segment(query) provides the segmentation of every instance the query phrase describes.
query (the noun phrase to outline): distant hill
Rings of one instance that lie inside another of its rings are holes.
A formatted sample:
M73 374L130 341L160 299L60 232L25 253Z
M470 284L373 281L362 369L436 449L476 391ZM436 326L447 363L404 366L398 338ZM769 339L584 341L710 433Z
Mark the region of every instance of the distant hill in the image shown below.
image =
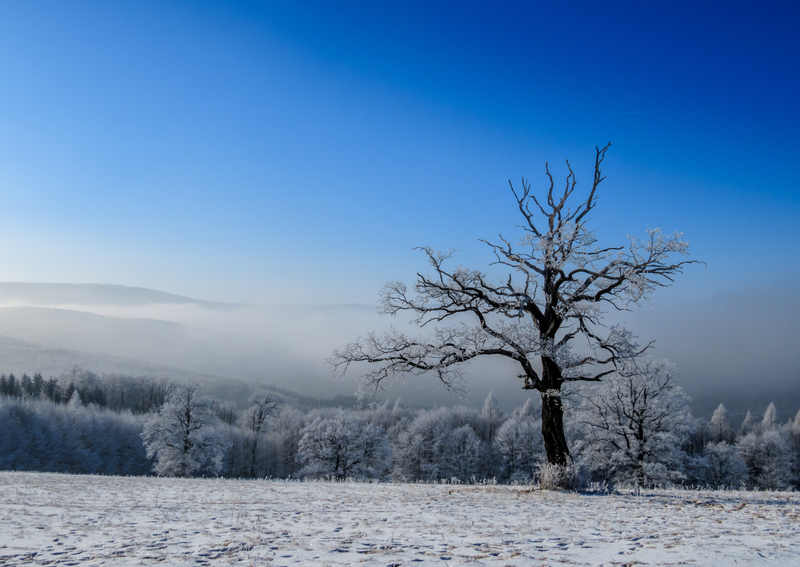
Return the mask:
M54 306L61 305L102 305L139 306L165 304L191 304L200 306L206 309L225 310L236 309L241 305L200 300L145 288L106 284L23 283L19 282L0 282L0 305Z
M80 356L101 356L137 362L140 367L165 367L196 373L264 381L281 381L285 375L295 380L301 376L312 372L311 366L302 360L296 360L292 354L256 338L153 319L115 318L72 310L40 307L0 307L0 335L42 347L49 351L58 350L84 353ZM90 362L79 365L89 368ZM30 371L40 370L29 366Z

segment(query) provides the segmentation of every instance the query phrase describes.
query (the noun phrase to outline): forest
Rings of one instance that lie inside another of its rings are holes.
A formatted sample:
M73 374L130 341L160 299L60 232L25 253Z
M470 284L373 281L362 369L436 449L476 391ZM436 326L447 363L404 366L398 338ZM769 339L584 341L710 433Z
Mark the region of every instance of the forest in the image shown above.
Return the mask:
M712 488L786 490L800 488L800 413L782 423L772 404L761 417L748 413L741 423L734 423L721 403L709 421L692 417L685 394L673 382L674 369L667 361L646 359L601 381L564 396L565 422L571 457L568 468L547 465L539 408L531 400L510 412L503 412L491 393L480 410L464 406L421 409L405 406L399 398L394 404L360 402L357 407L300 407L276 392L254 392L245 408L204 395L200 387L155 378L97 374L77 368L58 377L1 375L0 389L0 470L37 471L109 475L213 476L236 478L277 478L370 479L395 482L536 484L540 486L610 489L615 486L676 486Z

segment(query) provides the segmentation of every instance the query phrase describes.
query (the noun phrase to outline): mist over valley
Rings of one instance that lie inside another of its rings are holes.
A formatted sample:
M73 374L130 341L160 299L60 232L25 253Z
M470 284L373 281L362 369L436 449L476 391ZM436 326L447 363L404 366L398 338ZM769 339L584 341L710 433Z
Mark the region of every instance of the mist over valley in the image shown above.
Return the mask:
M333 305L260 305L205 301L149 289L114 285L84 284L0 283L0 372L56 376L76 366L98 373L169 377L182 382L201 381L222 398L236 399L242 391L241 381L285 389L300 396L325 400L352 396L360 385L356 367L343 378L335 379L326 361L334 350L372 331L383 332L393 325L406 326L407 321L379 315L374 306L359 304ZM734 338L737 329L724 298L712 303L688 302L668 297L625 314L622 322L632 327L643 340L656 339L652 355L669 358L679 366L678 382L692 397L694 414L708 418L721 401L739 421L748 410L760 414L772 401L786 420L800 407L800 382L792 378L800 363L798 352L789 348L788 316L779 316L752 341L754 347L771 350L771 366L779 372L758 377L760 388L751 388L757 362ZM465 382L468 393L460 397L445 391L433 376L411 376L389 383L388 392L377 392L376 401L403 399L404 403L425 407L464 404L478 408L490 390L507 412L530 398L538 404L538 396L522 390L511 365L498 358L470 363ZM755 307L750 320L759 321ZM773 294L774 303L785 299Z

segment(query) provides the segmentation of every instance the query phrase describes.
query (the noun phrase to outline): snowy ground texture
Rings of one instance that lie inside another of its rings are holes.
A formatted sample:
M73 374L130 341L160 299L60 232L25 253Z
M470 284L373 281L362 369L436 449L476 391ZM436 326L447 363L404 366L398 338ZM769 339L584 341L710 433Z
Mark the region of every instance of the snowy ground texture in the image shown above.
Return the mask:
M599 495L536 491L524 487L502 486L320 483L89 476L0 472L0 565L227 565L394 566L435 565L514 566L551 565L767 565L800 566L800 495L796 493L653 491L631 494Z

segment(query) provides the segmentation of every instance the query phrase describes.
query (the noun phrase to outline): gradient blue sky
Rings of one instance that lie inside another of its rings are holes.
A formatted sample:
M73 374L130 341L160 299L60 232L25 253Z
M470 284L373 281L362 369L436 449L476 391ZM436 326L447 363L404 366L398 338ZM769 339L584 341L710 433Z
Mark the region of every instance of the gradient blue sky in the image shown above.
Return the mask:
M562 178L569 158L584 190L590 181L595 147L612 140L594 226L607 245L655 226L685 231L693 257L708 264L690 268L669 293L693 297L793 285L800 271L800 171L800 18L794 2L245 2L5 2L0 3L0 281L85 282L142 286L210 300L275 303L374 303L385 280L410 280L427 266L414 245L459 248L464 264L481 268L490 257L477 238L513 233L517 221L507 180L525 178L544 188L544 161Z

